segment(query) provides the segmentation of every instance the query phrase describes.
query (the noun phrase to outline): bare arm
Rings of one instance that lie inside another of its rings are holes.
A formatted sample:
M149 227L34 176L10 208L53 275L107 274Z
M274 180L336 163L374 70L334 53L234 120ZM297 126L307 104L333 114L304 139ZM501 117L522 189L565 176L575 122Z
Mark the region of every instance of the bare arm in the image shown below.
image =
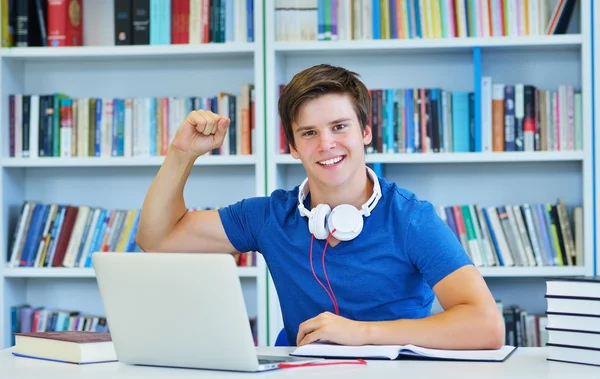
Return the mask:
M425 347L448 349L493 349L501 347L504 342L505 332L503 320L498 308L483 279L474 266L468 265L457 270L436 284L433 289L445 311L422 319L403 319L394 321L374 322L367 326L365 330L366 343L381 344L413 344Z
M380 345L397 345L412 344L424 347L444 349L496 349L504 344L504 323L495 301L487 288L483 279L474 266L468 264L452 273L435 285L433 289L445 311L422 319L403 319L388 321L355 321L327 312L306 321L300 325L297 340L299 346L322 339L342 344L351 345L373 344Z
M219 123L223 118L210 112L193 111L179 128L160 169L147 192L141 211L136 239L136 243L145 251L160 252L210 252L237 253L228 239L220 219L218 212L214 210L187 212L183 195L184 187L197 157L221 144L229 121Z

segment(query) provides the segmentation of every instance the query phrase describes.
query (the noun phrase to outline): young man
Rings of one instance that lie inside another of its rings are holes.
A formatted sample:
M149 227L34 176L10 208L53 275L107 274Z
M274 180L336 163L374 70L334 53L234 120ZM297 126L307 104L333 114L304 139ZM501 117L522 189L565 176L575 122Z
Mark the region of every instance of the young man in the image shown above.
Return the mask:
M373 344L410 344L443 349L496 349L504 344L504 326L502 317L484 281L449 228L437 215L432 205L394 184L376 176L365 164L365 146L372 141L369 91L355 73L339 67L319 65L298 73L286 87L279 100L279 112L293 158L300 159L307 173L307 181L292 190L276 190L270 196L245 199L220 210L186 212L183 196L183 189L194 162L200 156L222 144L230 119L202 110L191 112L177 131L164 162L150 188L143 204L136 241L144 251L231 253L256 250L263 254L278 291L288 342L302 345L321 339L348 345ZM435 296L445 311L435 315L429 314Z

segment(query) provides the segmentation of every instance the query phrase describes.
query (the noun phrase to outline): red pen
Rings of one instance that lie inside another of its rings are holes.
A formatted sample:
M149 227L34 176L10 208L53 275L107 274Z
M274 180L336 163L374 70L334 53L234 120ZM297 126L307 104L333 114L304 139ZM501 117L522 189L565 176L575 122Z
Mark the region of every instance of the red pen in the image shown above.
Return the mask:
M319 366L342 365L367 365L367 362L363 359L356 359L358 360L349 361L327 362L313 362L296 364L292 363L281 363L277 366L280 368L287 368L306 367Z

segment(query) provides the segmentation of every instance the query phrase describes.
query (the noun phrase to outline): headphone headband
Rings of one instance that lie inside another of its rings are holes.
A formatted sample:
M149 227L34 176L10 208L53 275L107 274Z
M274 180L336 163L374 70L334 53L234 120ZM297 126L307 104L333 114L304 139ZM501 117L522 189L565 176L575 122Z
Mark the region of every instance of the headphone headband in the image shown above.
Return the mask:
M372 169L366 166L367 172L371 178L373 182L373 192L370 198L361 207L359 214L368 217L371 213L377 204L381 196L381 190L377 175L375 173ZM302 216L310 217L310 213L303 204L305 199L309 192L308 185L308 178L306 177L300 186L298 196L298 208Z

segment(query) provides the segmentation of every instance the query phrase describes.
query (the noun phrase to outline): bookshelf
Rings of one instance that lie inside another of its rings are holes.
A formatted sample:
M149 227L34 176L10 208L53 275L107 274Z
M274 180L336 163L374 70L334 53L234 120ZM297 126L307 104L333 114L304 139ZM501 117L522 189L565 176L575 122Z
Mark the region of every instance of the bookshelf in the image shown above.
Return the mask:
M203 156L197 160L184 194L188 206L224 206L246 197L267 194L278 188L294 188L304 177L303 167L289 155L278 153L277 86L290 80L295 73L317 63L332 63L358 71L369 88L414 88L439 87L455 91L474 91L476 72L503 83L528 83L554 91L559 84L571 84L583 94L583 148L578 151L550 151L482 153L368 154L367 163L381 167L384 176L437 205L480 203L487 206L555 201L561 195L569 206L584 206L584 265L571 267L478 267L497 298L508 304L522 304L534 313L544 311L545 277L591 274L600 269L600 262L595 258L594 219L592 208L598 187L594 185L594 136L592 113L593 72L591 48L600 38L592 39L592 22L586 11L594 7L590 0L578 2L567 34L554 36L441 38L401 40L275 41L275 0L254 1L254 43L216 43L196 45L126 46L93 46L50 48L37 47L0 49L0 118L4 126L0 134L0 209L0 243L3 260L0 269L0 347L7 346L10 334L10 306L28 302L35 306L78 310L87 314L104 314L92 269L45 268L41 269L5 267L22 202L29 199L50 203L76 204L128 209L140 206L146 191L164 157L10 158L8 152L8 95L12 93L52 93L59 91L74 96L114 97L137 96L211 96L220 91L238 93L240 84L250 82L255 85L256 154L249 156ZM260 254L256 267L238 268L250 316L257 316L259 345L272 344L282 326L276 292ZM84 0L84 34L106 42L105 32L112 36L112 0ZM551 10L557 0L549 0Z
M109 209L139 209L149 186L163 161L164 156L12 158L9 153L9 94L48 94L60 92L76 98L215 96L221 91L239 95L241 85L252 82L257 105L254 112L253 155L207 155L198 159L183 193L188 207L222 207L246 197L265 195L265 167L263 123L263 70L262 2L254 0L254 42L244 43L235 42L188 45L95 46L0 48L0 117L3 126L0 135L0 210L0 241L2 261L0 267L0 349L10 345L10 307L27 303L35 307L80 311L82 315L105 315L92 268L38 268L6 267L23 201L30 200L50 204L84 205ZM257 319L258 344L265 345L267 324L266 271L262 257L258 254L256 266L238 268L249 316ZM113 0L84 0L84 40L109 41L113 38Z
M595 273L594 207L594 172L592 100L592 41L591 0L577 2L566 34L525 36L355 40L277 40L278 18L286 22L308 22L307 18L292 10L276 9L276 0L265 0L266 137L267 193L279 188L293 189L306 177L301 163L281 151L277 103L280 85L288 82L298 71L317 64L326 63L345 67L358 73L369 89L404 88L440 88L450 91L477 91L480 78L489 75L494 83L514 84L521 83L532 84L538 88L556 91L559 85L569 84L582 93L583 144L581 149L573 151L476 152L444 153L376 153L367 155L367 163L381 170L385 177L438 206L477 204L482 206L517 205L528 203L555 203L561 196L568 207L583 206L583 263L576 266L478 267L496 298L506 306L517 304L531 313L545 313L545 277L587 275ZM283 326L279 309L277 293L269 276L269 338L272 343ZM558 1L551 0L547 3L549 15ZM293 27L281 28L289 33ZM437 303L432 311L440 311Z

